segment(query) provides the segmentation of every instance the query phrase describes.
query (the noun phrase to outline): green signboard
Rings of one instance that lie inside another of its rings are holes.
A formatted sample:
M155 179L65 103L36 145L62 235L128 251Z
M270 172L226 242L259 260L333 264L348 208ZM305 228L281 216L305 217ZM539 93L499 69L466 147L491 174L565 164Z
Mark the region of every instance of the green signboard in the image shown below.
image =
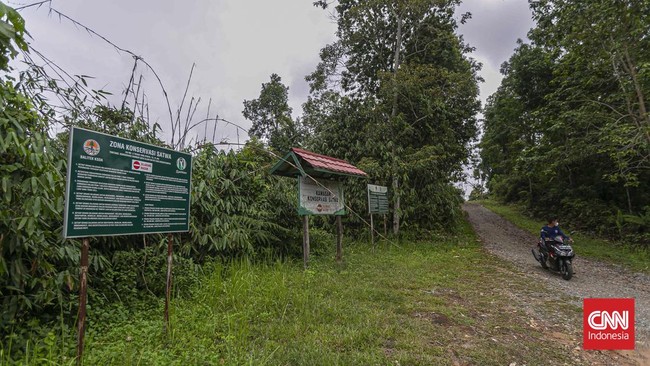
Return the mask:
M72 127L69 141L67 181L63 236L67 238L135 234L184 232L189 231L189 219L191 172L191 155L172 150L83 129Z
M310 177L298 177L299 197L299 207L298 211L299 215L346 215L342 183L337 181L325 180L320 179L316 180Z
M374 214L374 213L381 214L387 214L389 211L388 195L388 191L387 187L383 186L368 184L368 201L369 213Z

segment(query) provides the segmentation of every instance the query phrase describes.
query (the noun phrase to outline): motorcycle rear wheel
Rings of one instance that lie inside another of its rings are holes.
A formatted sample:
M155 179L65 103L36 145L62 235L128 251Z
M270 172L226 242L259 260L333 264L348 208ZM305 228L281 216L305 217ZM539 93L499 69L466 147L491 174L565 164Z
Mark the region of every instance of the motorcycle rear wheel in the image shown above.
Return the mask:
M540 249L539 254L539 261L543 269L548 269L547 260L547 258L548 254L543 253Z
M561 270L563 279L568 280L570 280L572 278L573 274L572 264L570 262L566 261L565 260L562 264Z

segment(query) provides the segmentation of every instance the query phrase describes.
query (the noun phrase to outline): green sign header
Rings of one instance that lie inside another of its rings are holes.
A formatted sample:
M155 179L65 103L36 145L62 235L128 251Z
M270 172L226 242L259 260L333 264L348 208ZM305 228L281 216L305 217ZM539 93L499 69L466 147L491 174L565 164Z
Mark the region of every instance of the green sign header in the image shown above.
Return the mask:
M173 150L142 143L84 129L73 127L70 134L68 153L68 164L63 237L69 238L154 233L189 232L189 219L191 172L191 155Z

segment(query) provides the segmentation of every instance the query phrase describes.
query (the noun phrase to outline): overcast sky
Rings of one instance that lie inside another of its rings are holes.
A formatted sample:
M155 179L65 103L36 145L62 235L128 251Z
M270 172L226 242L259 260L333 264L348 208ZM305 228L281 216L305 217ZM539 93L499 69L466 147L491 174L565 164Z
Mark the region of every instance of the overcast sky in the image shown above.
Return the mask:
M118 0L109 1L83 0L53 0L52 7L88 26L120 47L130 50L147 60L160 76L168 93L173 110L179 105L192 63L197 63L189 94L204 99L196 115L205 116L208 98L212 98L212 113L248 128L251 124L241 115L243 99L257 99L262 82L268 82L270 73L278 73L289 88L290 103L296 117L301 111L300 105L306 100L309 89L303 77L314 69L319 60L318 53L323 46L334 41L335 26L329 18L328 12L312 6L313 0L232 0L228 1ZM116 104L128 81L134 61L129 55L119 52L103 41L48 12L48 4L38 8L29 8L21 11L33 40L31 44L71 74L82 74L95 76L93 87L105 89L117 95L111 100ZM458 11L473 13L473 18L459 29L466 42L477 48L472 56L484 64L481 74L486 82L481 85L481 97L483 101L498 88L501 77L498 71L501 63L510 57L517 38L524 38L533 24L526 0L466 0ZM144 76L151 112L163 126L167 126L167 109L154 76L143 67L139 69ZM219 124L215 140L227 139L237 142L235 129ZM8 1L11 6L27 3L22 0ZM240 133L240 141L246 140L245 133Z

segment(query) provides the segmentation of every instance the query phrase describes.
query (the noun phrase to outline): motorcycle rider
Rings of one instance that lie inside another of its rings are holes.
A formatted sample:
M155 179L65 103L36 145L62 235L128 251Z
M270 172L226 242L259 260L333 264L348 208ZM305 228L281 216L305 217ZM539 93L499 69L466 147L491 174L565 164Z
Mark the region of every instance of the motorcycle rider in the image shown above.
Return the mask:
M547 225L543 226L540 233L541 238L540 239L544 245L542 246L548 253L549 247L549 243L554 241L555 237L560 236L565 240L567 240L573 244L573 239L563 233L559 226L558 218L555 216L549 216Z

